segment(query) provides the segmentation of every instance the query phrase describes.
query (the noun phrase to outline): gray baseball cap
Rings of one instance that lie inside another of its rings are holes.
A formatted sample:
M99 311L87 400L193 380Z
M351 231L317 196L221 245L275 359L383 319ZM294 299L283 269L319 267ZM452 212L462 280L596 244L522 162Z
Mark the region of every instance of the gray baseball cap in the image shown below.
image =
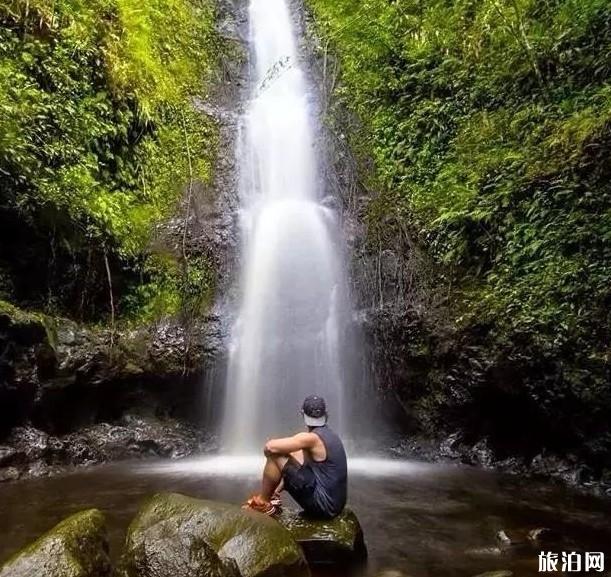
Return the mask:
M325 400L321 397L314 395L305 398L302 407L302 412L304 419L306 425L310 427L324 426L327 421L327 412Z

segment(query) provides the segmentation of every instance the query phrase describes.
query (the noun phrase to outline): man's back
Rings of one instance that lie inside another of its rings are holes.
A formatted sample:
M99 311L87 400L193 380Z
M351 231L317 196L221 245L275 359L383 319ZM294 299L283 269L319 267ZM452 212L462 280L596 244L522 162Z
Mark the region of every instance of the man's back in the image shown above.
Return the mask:
M338 515L344 508L347 498L347 459L344 447L340 438L332 429L326 426L312 428L311 432L319 437L325 448L326 458L318 461L312 451L306 451L306 464L311 470L316 480L314 492L315 501L322 512L331 517Z

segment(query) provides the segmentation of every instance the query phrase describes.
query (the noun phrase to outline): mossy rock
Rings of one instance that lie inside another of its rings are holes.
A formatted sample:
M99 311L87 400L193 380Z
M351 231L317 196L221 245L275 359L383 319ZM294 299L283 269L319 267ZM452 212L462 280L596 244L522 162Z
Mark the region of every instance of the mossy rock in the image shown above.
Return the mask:
M0 577L111 577L112 571L108 553L108 545L105 521L103 514L94 508L70 516L10 559L0 568Z
M5 301L0 300L0 328L9 332L11 338L17 344L26 346L43 342L48 335L47 327L45 325L45 317L40 314L24 311Z
M336 565L359 564L367 558L367 551L361 526L355 513L349 509L345 509L340 515L330 520L323 520L311 519L295 511L285 510L279 518L280 523L287 529L302 548L307 560L310 565Z
M200 537L182 529L180 519L172 518L166 522L158 523L133 540L129 549L124 556L119 574L124 577L241 577L236 563L232 559L222 560L212 548Z
M121 564L123 577L210 577L235 577L238 569L242 577L309 577L309 570L301 549L288 531L273 519L254 511L245 511L234 505L192 498L178 494L158 494L149 499L142 507L129 528Z

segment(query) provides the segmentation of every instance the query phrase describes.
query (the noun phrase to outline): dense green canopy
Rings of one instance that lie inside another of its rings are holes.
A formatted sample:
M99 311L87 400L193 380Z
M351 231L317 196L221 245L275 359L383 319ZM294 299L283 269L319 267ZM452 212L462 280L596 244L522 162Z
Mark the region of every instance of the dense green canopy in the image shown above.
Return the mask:
M215 67L216 38L213 33L214 13L209 0L14 0L0 2L0 220L2 224L0 260L0 293L31 306L53 308L88 317L99 316L100 293L106 285L101 253L109 255L113 270L135 268L161 285L175 284L178 267L170 255L147 258L154 225L174 211L181 192L190 179L208 179L215 136L213 124L193 109L191 97L202 92ZM131 285L121 292L130 297L124 306L152 313L165 289L156 285L154 296L141 282L119 277L116 282ZM175 308L173 289L166 286L163 308Z

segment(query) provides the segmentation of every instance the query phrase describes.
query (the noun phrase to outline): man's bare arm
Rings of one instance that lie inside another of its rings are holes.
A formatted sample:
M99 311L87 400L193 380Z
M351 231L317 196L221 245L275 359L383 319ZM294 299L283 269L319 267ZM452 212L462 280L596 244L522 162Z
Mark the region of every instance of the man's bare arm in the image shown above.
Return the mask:
M317 437L314 433L301 432L291 437L275 439L272 439L267 442L264 449L264 453L267 455L288 455L297 451L312 448L317 441Z

